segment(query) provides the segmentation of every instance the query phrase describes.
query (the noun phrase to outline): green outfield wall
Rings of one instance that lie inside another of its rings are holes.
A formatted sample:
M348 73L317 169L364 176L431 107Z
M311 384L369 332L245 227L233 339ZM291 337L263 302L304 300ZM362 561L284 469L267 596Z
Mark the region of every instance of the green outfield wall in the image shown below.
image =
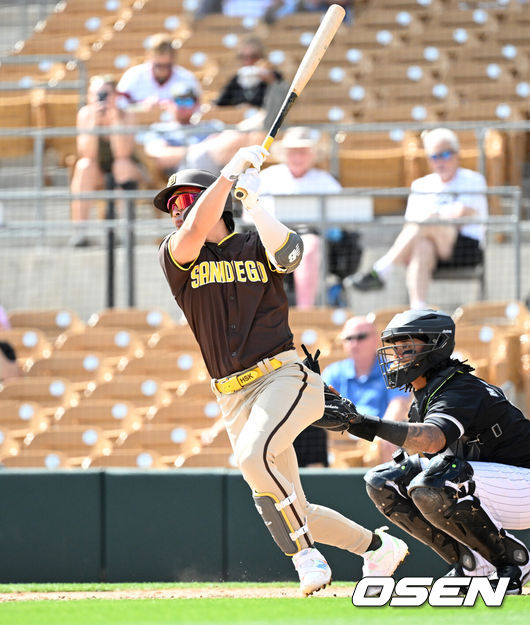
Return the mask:
M137 471L116 469L101 471L42 471L0 470L0 552L2 556L0 583L28 582L151 581L266 581L295 579L292 563L277 548L256 511L248 487L236 470L213 470ZM309 501L332 507L370 529L384 525L385 521L365 493L362 468L347 470L302 470L302 481ZM427 548L396 528L393 533L408 540L411 554L400 569L400 575L442 575L448 567ZM320 546L332 566L335 580L360 579L362 558L331 547ZM528 531L514 533L530 544Z

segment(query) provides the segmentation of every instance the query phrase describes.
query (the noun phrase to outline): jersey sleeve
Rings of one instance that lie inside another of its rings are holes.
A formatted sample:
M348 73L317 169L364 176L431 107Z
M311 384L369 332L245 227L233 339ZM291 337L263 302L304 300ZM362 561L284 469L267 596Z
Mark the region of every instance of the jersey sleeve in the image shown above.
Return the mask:
M183 285L189 277L190 270L196 262L196 259L185 266L181 266L173 257L169 245L172 233L163 240L159 248L158 255L159 262L169 285L174 296L180 291Z
M458 440L475 421L480 412L482 400L482 393L476 392L476 388L466 390L466 382L456 378L450 386L436 394L428 404L427 412L424 419L424 423L432 423L438 426L445 434L447 447Z

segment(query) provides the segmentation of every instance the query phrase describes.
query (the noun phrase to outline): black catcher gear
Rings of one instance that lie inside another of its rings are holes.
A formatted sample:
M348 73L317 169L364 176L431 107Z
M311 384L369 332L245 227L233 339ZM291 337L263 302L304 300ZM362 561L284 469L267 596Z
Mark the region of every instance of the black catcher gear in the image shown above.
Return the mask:
M381 338L383 346L377 350L378 359L385 381L387 388L409 387L413 381L446 360L450 358L455 346L455 324L450 316L440 311L430 310L408 310L393 317L382 333ZM399 341L399 346L394 345ZM419 339L422 343L413 339Z

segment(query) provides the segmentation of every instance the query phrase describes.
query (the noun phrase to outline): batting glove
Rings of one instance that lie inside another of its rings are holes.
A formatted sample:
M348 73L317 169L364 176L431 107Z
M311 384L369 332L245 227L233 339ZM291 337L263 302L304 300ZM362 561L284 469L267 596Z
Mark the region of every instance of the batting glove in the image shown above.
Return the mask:
M267 150L260 145L250 146L251 147L240 148L228 163L223 168L220 173L221 175L229 180L234 181L251 165L259 171L265 159L269 154Z
M246 197L242 200L242 204L245 209L251 210L257 206L259 201L259 192L260 180L258 170L252 167L245 170L245 172L238 177L237 188L246 191Z

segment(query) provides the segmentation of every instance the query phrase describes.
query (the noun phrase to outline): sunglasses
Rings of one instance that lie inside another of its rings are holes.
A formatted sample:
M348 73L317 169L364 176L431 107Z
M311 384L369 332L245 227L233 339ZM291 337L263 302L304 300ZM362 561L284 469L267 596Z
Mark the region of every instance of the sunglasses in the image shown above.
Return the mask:
M177 106L185 108L190 108L194 106L196 102L196 99L192 97L176 97L178 98L174 98L174 101Z
M182 193L178 193L174 195L168 200L167 205L168 211L171 215L175 210L181 212L190 207L200 194L200 192L186 192Z
M456 153L452 150L448 149L438 153L429 155L429 159L435 161L442 160L446 160L448 159Z
M355 341L361 341L366 339L369 335L369 333L360 333L356 335L351 335L344 338L343 340L352 342Z
M172 63L154 63L153 66L156 69L163 69L168 70L172 69Z

